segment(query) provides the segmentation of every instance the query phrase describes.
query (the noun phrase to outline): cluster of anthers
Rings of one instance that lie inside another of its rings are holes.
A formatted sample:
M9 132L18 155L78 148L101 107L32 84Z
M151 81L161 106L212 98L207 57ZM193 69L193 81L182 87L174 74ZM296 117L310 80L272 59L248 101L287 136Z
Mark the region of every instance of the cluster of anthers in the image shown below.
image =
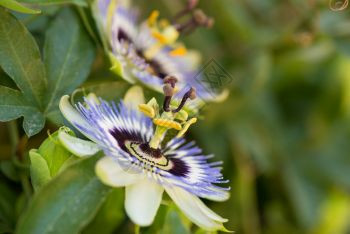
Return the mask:
M169 54L172 56L182 56L186 54L186 48L180 43L176 42L180 34L189 34L199 27L211 28L214 23L214 19L206 15L201 9L197 9L198 0L189 1L186 7L175 15L171 21L171 23L165 19L158 20L159 15L159 11L153 11L149 17L147 21L148 27L150 28L152 37L156 39L159 43L156 43L150 48L146 51L145 56L149 58L154 56L159 50L165 46L173 47ZM187 21L181 22L183 18L189 18Z
M164 78L164 84L163 89L165 97L162 108L164 110L160 112L158 103L154 97L146 104L140 104L139 109L142 113L151 118L156 126L155 132L149 144L150 147L156 149L158 148L168 129L174 129L179 131L176 137L181 137L185 134L189 127L197 121L197 118L189 118L187 111L183 109L188 99L192 100L196 98L196 93L195 89L191 87L188 91L184 94L180 103L177 107L172 105L171 104L171 100L175 92L175 85L177 81L177 78L173 76L168 76Z

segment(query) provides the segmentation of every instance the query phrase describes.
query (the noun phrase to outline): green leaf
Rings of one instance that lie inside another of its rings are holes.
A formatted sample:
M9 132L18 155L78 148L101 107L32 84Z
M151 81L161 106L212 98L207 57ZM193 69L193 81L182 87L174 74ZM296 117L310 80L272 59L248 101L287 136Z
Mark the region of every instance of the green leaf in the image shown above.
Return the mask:
M19 175L18 171L15 166L11 160L3 160L5 161L0 161L0 169L1 171L5 176L13 181L19 181Z
M0 3L2 6L12 10L15 11L22 13L33 14L38 14L42 12L39 10L32 9L25 6L21 4L14 0L1 0Z
M47 83L45 76L45 70L44 65L41 60L39 49L33 37L21 22L20 22L12 15L4 9L0 7L0 64L3 69L15 82L22 92L27 101L34 106L41 108L43 107L42 99L43 99Z
M165 220L163 227L161 231L162 234L186 234L190 233L190 231L181 218L180 215L175 208L175 207L170 206L168 210L166 215Z
M58 139L58 131L55 132L55 133L51 135L42 143L37 152L44 158L47 163L50 172L50 176L53 177L57 174L61 167L67 159L71 157L72 154L63 147Z
M142 233L145 234L149 234L158 233L163 227L165 222L166 216L168 210L168 206L161 204L161 205L158 210L154 221L150 227L143 228Z
M32 3L44 5L61 4L66 4L68 3L77 5L82 6L87 6L87 4L86 0L21 0L21 2L30 3Z
M45 123L45 119L43 115L39 111L36 107L31 106L26 100L22 93L16 90L1 86L0 87L0 121L9 121L18 118L22 116L24 117L23 123L23 127L27 135L31 136L39 132L43 128Z
M64 95L70 93L73 91L86 79L95 56L95 48L89 36L82 26L78 17L71 9L64 9L56 18L46 34L46 39L44 49L44 58L48 80L48 86L46 100L46 113L57 111L59 99Z
M82 233L85 234L93 234L97 233L102 234L108 234L113 232L122 222L124 218L124 190L119 188L113 189L100 209L94 219L89 225L85 227Z
M31 181L35 191L36 191L45 184L49 182L51 179L50 171L46 161L35 149L32 149L29 153L31 165L30 168Z
M37 133L44 127L46 117L57 123L63 122L58 108L58 103L61 96L70 93L74 90L86 79L95 56L95 48L79 19L72 10L64 9L57 17L47 32L44 49L45 67L40 58L40 52L33 38L24 26L14 17L9 13L0 8L0 36L0 59L0 64L5 72L13 79L22 92L0 86L0 121L7 121L24 116L23 128L29 137Z
M7 184L2 181L0 181L0 192L1 190L0 197L0 221L4 222L4 226L5 226L12 229L14 225L15 221L15 204L17 196L15 192Z
M86 159L80 160L65 170L43 187L34 196L26 211L22 215L17 226L16 234L57 233L78 233L94 216L104 201L110 189L110 188L102 184L96 176L94 171L95 163L100 158L96 155Z
M107 100L115 100L122 99L127 91L131 86L127 83L123 81L115 81L111 82L107 82L89 85L83 87L83 91L84 89L86 95L91 92L95 94L97 95L95 96L101 97Z
M62 171L77 160L61 143L58 138L59 131L57 131L48 137L41 145L38 150L32 149L29 153L31 164L30 168L32 183L36 191L45 184L47 183L60 172ZM70 134L74 134L70 129L65 130Z

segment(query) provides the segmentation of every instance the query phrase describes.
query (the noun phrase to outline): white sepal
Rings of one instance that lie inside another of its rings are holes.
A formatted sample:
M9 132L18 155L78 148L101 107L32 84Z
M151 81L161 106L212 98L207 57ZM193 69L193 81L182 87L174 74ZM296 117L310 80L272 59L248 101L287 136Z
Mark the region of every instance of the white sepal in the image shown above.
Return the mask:
M207 207L198 197L179 187L175 186L169 187L171 186L166 186L165 189L166 191L175 203L188 218L194 223L200 227L206 230L210 231L214 231L218 230L227 231L222 223L227 221L227 219L222 218Z
M126 211L131 220L135 223L141 226L147 226L151 225L155 218L156 214L161 202L164 189L157 183L146 178L139 182L132 185L126 187L125 206Z
M119 165L115 158L108 156L106 156L102 158L97 162L95 169L96 174L103 183L110 186L115 187L121 187L133 184L143 179L144 178L144 174L134 172L133 174L130 170L130 172L127 171L127 168L125 168Z
M97 145L97 144L90 141L83 140L73 136L67 133L66 128L60 128L58 134L58 138L62 145L69 151L73 154L79 157L86 157L91 156L97 153L100 149Z

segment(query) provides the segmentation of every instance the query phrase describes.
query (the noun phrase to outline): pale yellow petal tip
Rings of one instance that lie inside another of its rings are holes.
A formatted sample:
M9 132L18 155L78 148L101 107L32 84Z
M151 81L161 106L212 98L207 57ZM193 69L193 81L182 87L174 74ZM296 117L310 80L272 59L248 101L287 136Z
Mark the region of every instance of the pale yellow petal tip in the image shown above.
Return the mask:
M196 50L188 50L186 53L186 61L189 61L189 64L192 69L199 69L197 68L201 65L202 59L202 57L200 52Z
M182 127L178 122L170 120L162 119L157 119L159 118L155 119L154 118L153 122L155 125L168 128L172 128L176 130L181 130L182 128Z
M155 113L154 109L146 104L139 104L138 107L141 112L145 115L151 118L154 118L155 117Z
M222 225L222 226L219 230L223 232L230 233L235 233L235 231L228 230L228 229L223 226L225 225Z
M108 182L109 180L108 175L102 165L104 160L104 158L102 158L96 163L95 167L95 171L96 175L100 180L103 184L110 186L112 185Z
M228 98L229 94L229 90L228 89L224 89L220 94L215 97L214 101L220 103L218 102L222 102L224 101Z
M228 191L227 194L221 201L223 202L226 201L230 199L231 195Z
M125 104L135 109L137 109L139 104L145 103L145 100L143 90L140 86L135 85L128 89L128 90L124 96L124 98L123 99Z
M61 97L59 104L59 108L62 112L62 108L67 104L67 101L69 105L69 95L65 95Z
M89 93L86 97L86 99L92 103L99 104L100 104L100 100L98 98L95 93Z
M65 95L61 97L59 104L59 108L64 117L67 118L68 112L70 112L73 108L73 106L71 104L69 99L70 99L69 95Z

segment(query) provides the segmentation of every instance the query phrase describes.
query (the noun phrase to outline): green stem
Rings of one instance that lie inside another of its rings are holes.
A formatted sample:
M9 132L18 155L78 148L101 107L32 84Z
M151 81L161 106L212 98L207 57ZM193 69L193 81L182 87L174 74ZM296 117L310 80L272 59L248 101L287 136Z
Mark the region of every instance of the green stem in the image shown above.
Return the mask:
M149 144L151 148L157 149L159 146L167 131L167 128L163 127L157 126L154 134Z
M14 156L15 155L19 140L19 136L18 131L16 120L15 120L8 122L8 128L10 140L12 151L12 156Z
M134 233L136 234L140 234L140 226L136 224L135 225Z
M21 153L17 151L20 144L20 143L17 124L16 120L15 120L8 122L9 140L10 138L11 148L11 156L13 164L18 167L20 171L19 172L20 179L23 189L24 192L27 198L30 198L32 191L31 185L25 171L23 171L23 169L27 169L21 160L22 159L22 155L18 155L17 156L19 156L19 159L15 158L17 153Z
M20 177L21 182L23 189L24 193L28 200L31 197L32 193L32 188L29 180L27 176L24 172L21 172Z

